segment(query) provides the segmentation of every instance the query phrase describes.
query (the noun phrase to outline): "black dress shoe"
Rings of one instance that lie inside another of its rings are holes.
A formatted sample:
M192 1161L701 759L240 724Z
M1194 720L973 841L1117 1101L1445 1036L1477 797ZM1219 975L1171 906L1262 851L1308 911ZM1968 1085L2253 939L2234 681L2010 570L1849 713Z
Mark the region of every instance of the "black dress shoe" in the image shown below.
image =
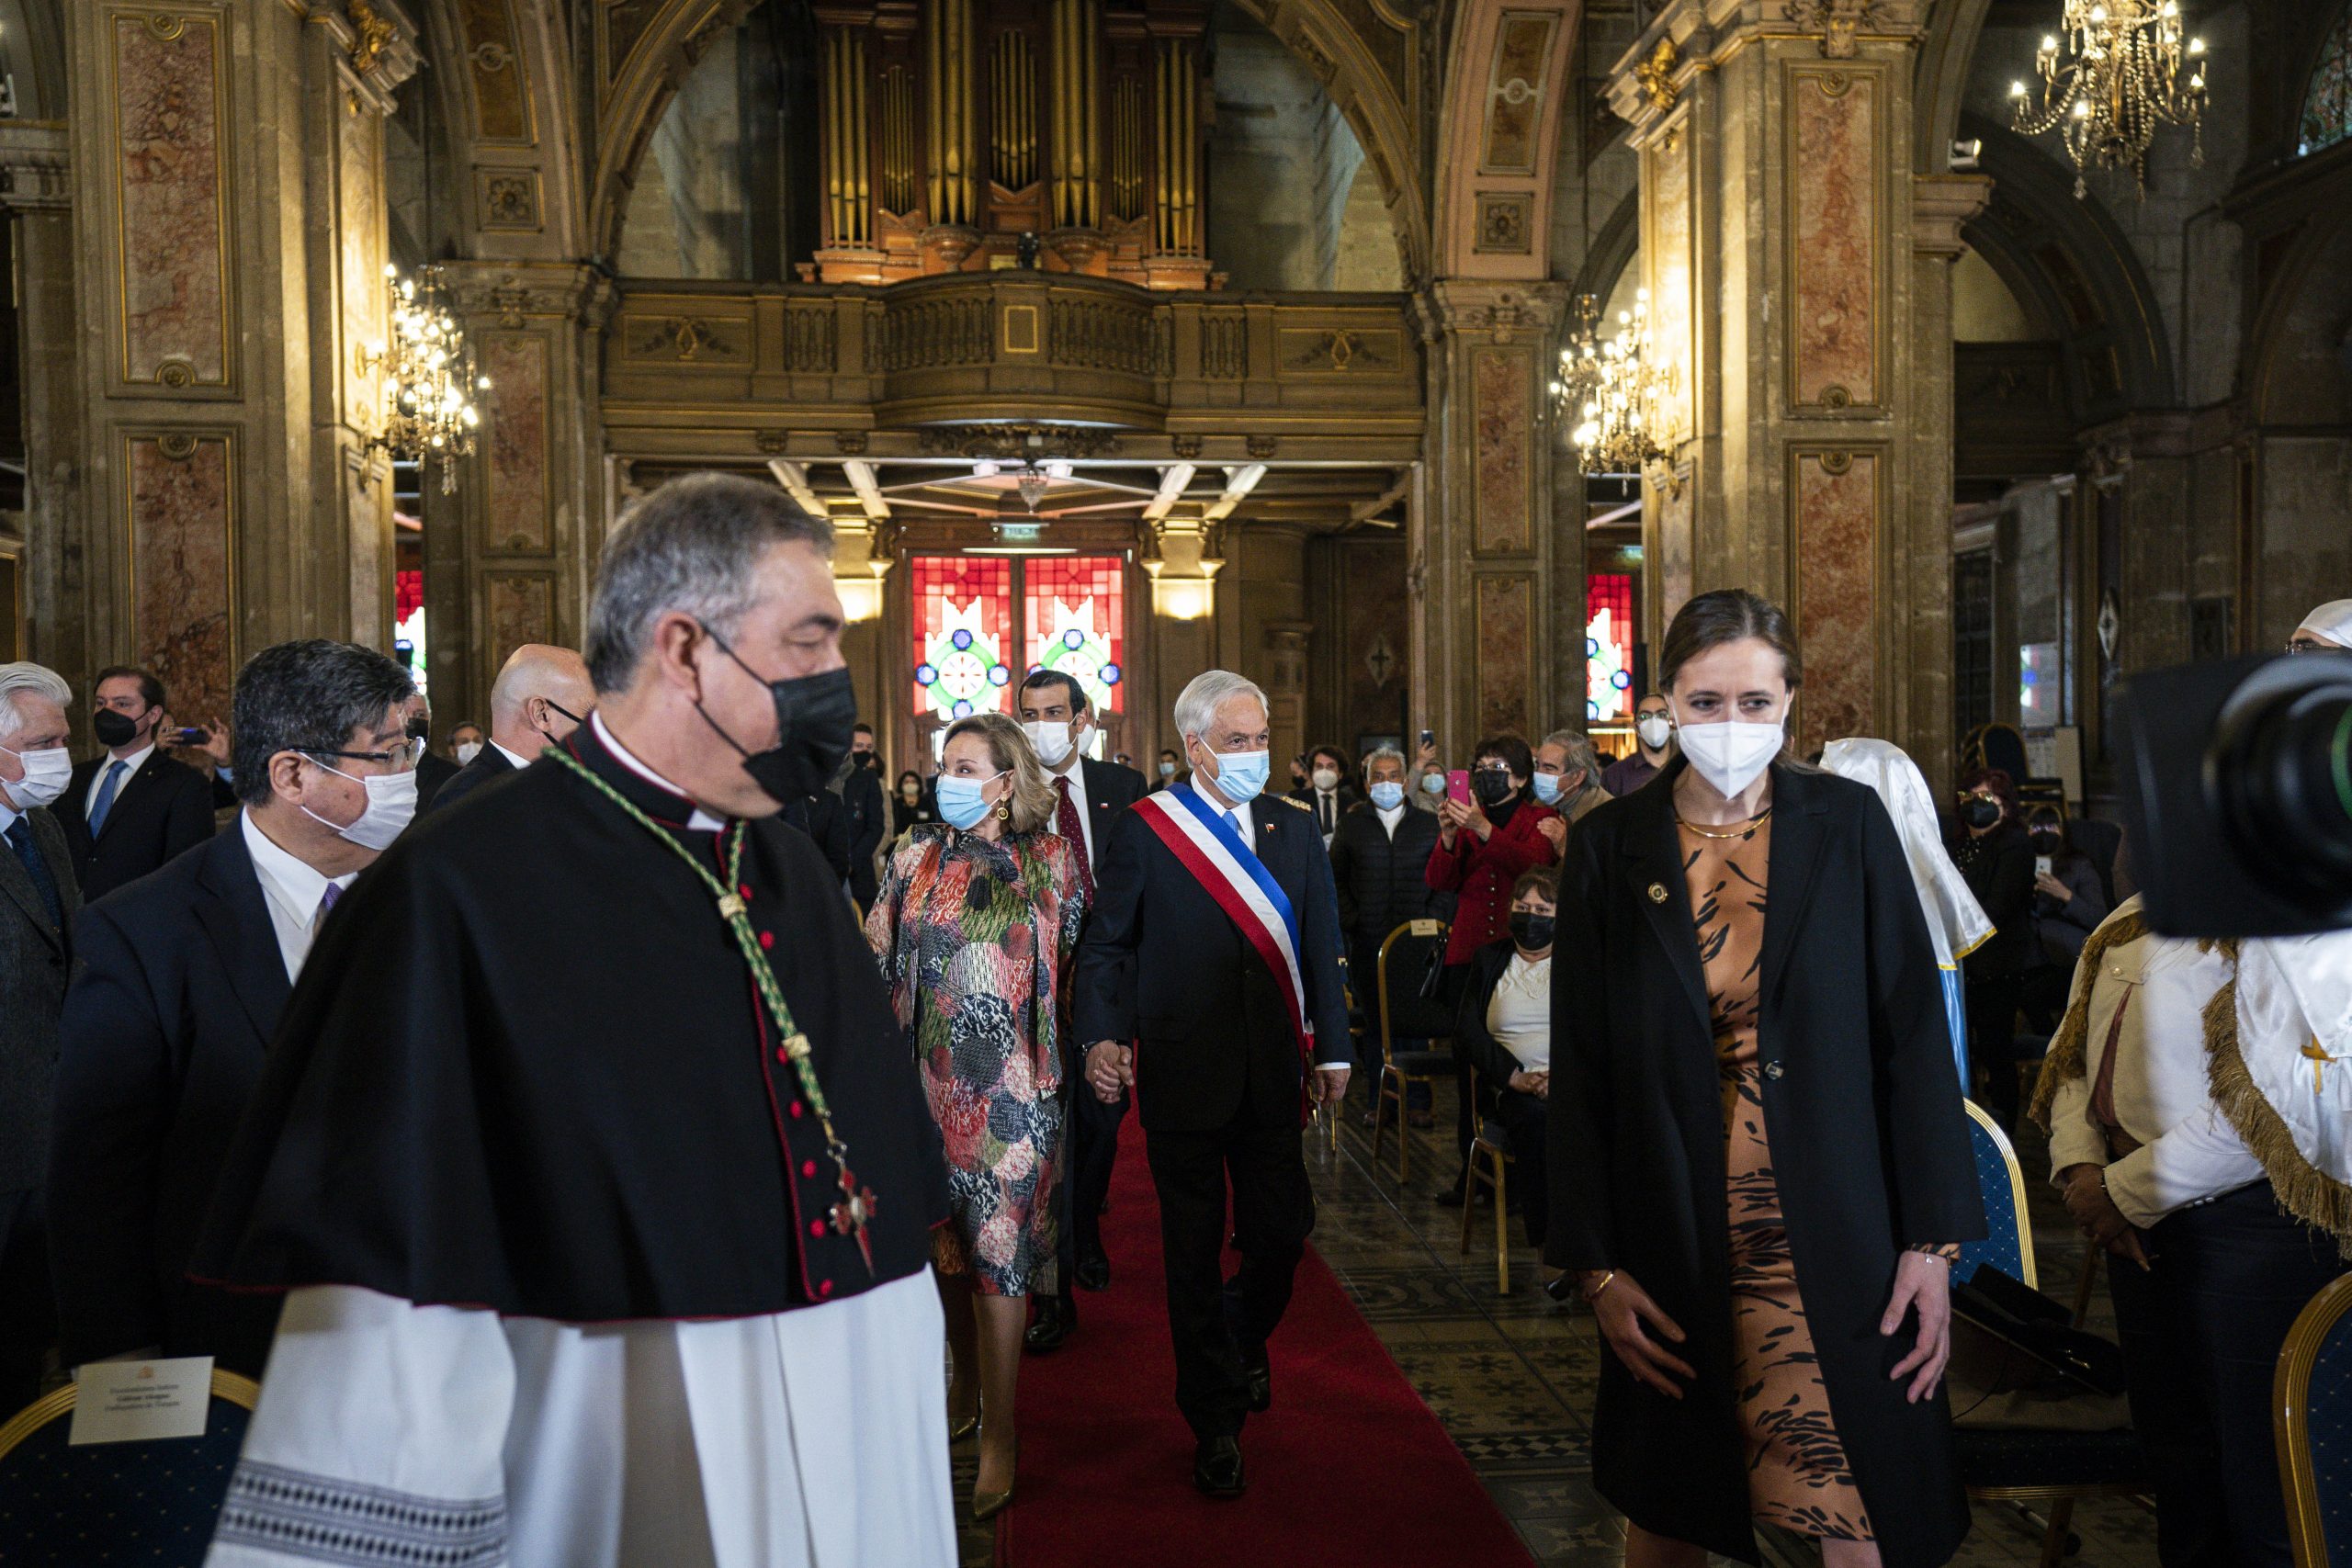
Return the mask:
M1212 1498L1230 1499L1241 1496L1246 1487L1243 1457L1237 1437L1216 1437L1203 1438L1197 1443L1193 1476L1196 1488Z
M1024 1343L1029 1351L1042 1354L1059 1348L1077 1326L1077 1314L1074 1301L1068 1297L1041 1297L1037 1303L1035 1319L1024 1334Z
M1098 1248L1089 1252L1078 1260L1073 1270L1074 1282L1079 1287L1091 1292L1101 1292L1106 1290L1110 1280L1110 1268L1106 1255Z
M1261 1348L1254 1359L1244 1358L1244 1369L1249 1410L1253 1413L1263 1413L1270 1409L1272 1401L1270 1359L1266 1351Z

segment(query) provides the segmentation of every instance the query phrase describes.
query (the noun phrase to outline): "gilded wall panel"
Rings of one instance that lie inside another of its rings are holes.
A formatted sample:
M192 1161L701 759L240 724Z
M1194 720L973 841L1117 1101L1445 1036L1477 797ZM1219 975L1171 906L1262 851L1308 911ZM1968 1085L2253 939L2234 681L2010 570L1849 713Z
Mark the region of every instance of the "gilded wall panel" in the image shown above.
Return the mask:
M345 372L336 378L345 397L344 423L372 434L379 428L378 388L382 384L377 372L361 373L352 361L355 350L382 342L387 334L383 307L386 240L381 171L382 118L373 114L336 116L339 146L337 189L336 289L341 319L341 342L329 346Z
M550 547L550 435L548 413L549 346L545 333L526 331L483 333L481 363L492 386L488 447L485 544L494 550L545 551Z
M1661 363L1674 371L1673 392L1665 400L1668 429L1679 434L1693 428L1694 403L1693 361L1694 280L1691 148L1687 107L1677 119L1642 149L1645 164L1643 258L1650 291L1652 343ZM1618 323L1602 323L1603 335L1614 335Z
M175 713L186 723L207 722L228 716L235 660L237 492L232 438L229 433L126 433L121 436L130 609L134 661L154 672L170 693Z
M533 107L519 53L510 0L459 0L459 18L473 102L477 139L483 141L529 144L535 141Z
M1655 581L1657 600L1650 620L1658 636L1695 591L1695 555L1694 525L1696 488L1686 467L1679 475L1681 482L1668 489L1647 484L1644 493L1651 504L1645 509L1654 515L1654 533L1648 540L1650 557L1656 563Z
M1535 175L1543 150L1539 143L1552 43L1560 21L1557 13L1505 13L1498 29L1481 144L1480 175Z
M106 151L117 187L115 265L120 283L118 374L124 384L171 389L233 389L236 380L230 346L235 340L235 300L227 268L230 183L223 135L230 91L223 14L211 10L110 7L102 12L112 48L113 146Z
M490 672L499 669L515 649L527 643L556 643L554 615L555 573L551 570L491 570L483 573L485 637L482 648L488 656L481 676L485 692Z
M1799 750L1809 753L1830 739L1874 733L1877 644L1877 563L1883 497L1882 457L1872 450L1795 448L1792 450L1789 491L1795 525L1792 596L1797 635L1805 654L1805 678L1799 707Z
M1532 579L1522 575L1487 575L1476 579L1477 729L1482 734L1513 733L1524 736L1537 733L1531 697L1535 631L1532 617Z
M1281 327L1277 334L1278 374L1285 378L1325 375L1396 375L1404 366L1404 339L1401 330L1340 326Z
M1788 261L1792 302L1786 317L1792 409L1838 411L1852 407L1874 408L1885 401L1880 349L1885 220L1880 191L1883 81L1875 72L1794 63L1787 67Z
M1532 382L1526 351L1483 346L1473 353L1473 404L1476 510L1474 536L1480 552L1513 552L1530 549L1532 416L1530 400Z

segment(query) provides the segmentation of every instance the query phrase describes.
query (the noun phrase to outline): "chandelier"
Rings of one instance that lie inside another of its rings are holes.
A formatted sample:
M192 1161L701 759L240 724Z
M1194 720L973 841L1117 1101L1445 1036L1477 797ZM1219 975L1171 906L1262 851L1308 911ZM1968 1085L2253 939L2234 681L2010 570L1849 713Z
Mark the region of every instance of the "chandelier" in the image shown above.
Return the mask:
M438 462L443 493L454 492L457 480L456 458L473 455L481 417L473 394L490 389L489 378L478 375L462 330L441 300L437 268L424 268L419 280L403 279L393 265L384 267L392 293L392 343L362 356L362 370L381 365L386 379L384 426L368 445L401 457Z
M994 459L983 459L974 463L973 475L977 479L1010 479L1029 512L1035 513L1056 482L1070 480L1074 474L1074 465L1066 459L1053 459L1041 462L1034 459L1009 463Z
M1630 474L1664 465L1669 451L1657 438L1664 424L1664 406L1675 388L1672 370L1656 363L1649 320L1648 289L1638 290L1633 309L1618 312L1618 332L1605 342L1596 337L1599 306L1589 294L1577 302L1578 327L1560 354L1560 377L1550 385L1584 472Z
M2185 36L2178 0L2064 0L2061 35L2044 35L2036 57L2041 86L2038 109L2024 81L2012 83L2013 128L2030 137L2060 128L2066 149L2078 172L2074 194L2086 197L2087 169L2132 166L2144 200L2146 152L2163 124L2187 125L2193 130L2192 166L2202 167L2201 122L2207 100L2204 40Z

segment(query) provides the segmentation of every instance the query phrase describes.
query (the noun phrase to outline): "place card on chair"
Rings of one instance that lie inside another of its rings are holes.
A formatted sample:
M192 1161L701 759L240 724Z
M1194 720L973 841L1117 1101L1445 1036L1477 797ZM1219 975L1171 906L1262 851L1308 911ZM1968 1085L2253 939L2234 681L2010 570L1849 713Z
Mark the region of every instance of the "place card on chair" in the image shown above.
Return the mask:
M173 1359L86 1363L78 1370L76 1398L67 1446L200 1437L204 1432L209 1407L213 1359L208 1356Z

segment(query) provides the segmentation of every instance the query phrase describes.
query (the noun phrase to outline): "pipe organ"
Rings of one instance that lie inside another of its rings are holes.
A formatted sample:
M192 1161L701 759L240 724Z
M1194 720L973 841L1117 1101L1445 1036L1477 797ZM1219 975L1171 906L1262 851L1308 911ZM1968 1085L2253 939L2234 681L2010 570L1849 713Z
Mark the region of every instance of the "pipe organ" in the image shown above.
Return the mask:
M1216 288L1203 233L1204 150L1211 96L1208 0L874 0L814 7L820 29L820 169L824 192L822 245L798 270L806 281L870 284L1022 265L1023 234L1036 235L1035 265L1168 290Z

